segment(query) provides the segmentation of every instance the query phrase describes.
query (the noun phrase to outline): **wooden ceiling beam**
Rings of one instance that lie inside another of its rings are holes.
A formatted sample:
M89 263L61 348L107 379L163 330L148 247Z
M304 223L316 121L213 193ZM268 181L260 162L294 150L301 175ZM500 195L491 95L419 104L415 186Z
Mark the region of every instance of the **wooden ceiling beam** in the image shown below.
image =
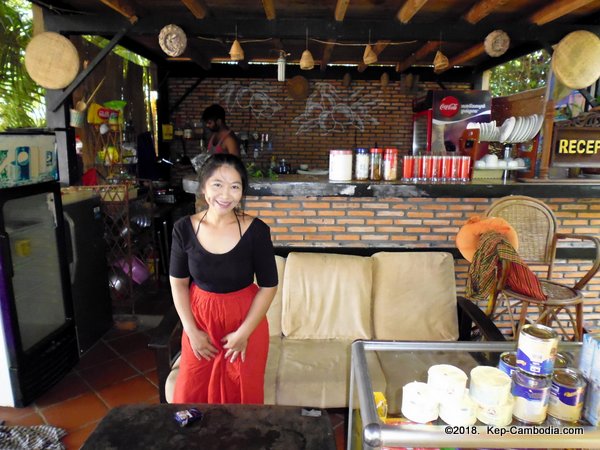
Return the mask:
M595 0L556 0L537 11L529 17L530 22L540 26L555 20L560 17L561 17L594 1Z
M391 41L389 40L378 40L373 47L373 51L377 56L388 46ZM357 68L359 72L363 72L367 67L367 65L361 60Z
M127 18L131 23L135 23L138 19L134 7L128 0L101 0L102 3L116 11L120 14Z
M395 41L417 41L439 40L441 34L447 42L472 42L483 41L490 31L489 23L471 25L463 21L449 21L438 24L411 23L401 26L394 20L371 20L347 18L342 22L320 19L307 19L303 21L292 18L278 18L274 20L259 19L211 18L201 21L196 19L190 14L176 22L189 35L199 35L211 37L230 37L237 24L239 36L250 36L254 39L264 39L278 36L285 41L289 39L305 40L307 26L312 36L319 36L323 39L334 38L339 42L367 42L369 28L376 33L375 39L389 39ZM502 28L511 38L511 42L557 42L570 32L578 30L584 30L600 34L600 25L579 23L573 24L557 22L542 27L523 21L503 24ZM47 30L76 35L85 34L111 35L119 31L126 19L107 20L100 15L79 16L49 15L44 18ZM136 23L135 35L155 37L165 23L165 17L157 16L144 16Z
M495 10L509 1L507 0L481 0L473 6L466 14L464 18L469 24L474 24L486 17Z
M407 0L404 4L400 9L397 14L397 18L400 22L405 24L409 22L420 9L426 4L428 0Z
M196 19L204 19L208 14L208 8L203 0L180 0L190 11Z
M276 17L276 12L274 2L273 0L262 0L263 8L264 9L267 20L274 20Z
M331 59L331 56L333 52L335 45L336 40L334 39L329 39L323 51L320 64L320 69L323 73L326 69L327 65Z
M428 41L421 47L402 62L397 63L396 68L396 72L402 72L409 68L415 63L420 60L421 60L436 50L440 47L441 43L440 41Z
M334 15L335 20L339 22L343 21L349 5L350 1L351 0L337 0Z
M449 60L449 64L447 68L439 72L440 73L444 72L448 70L457 65L461 65L479 56L485 52L484 43L480 43L469 48L458 55L453 57Z

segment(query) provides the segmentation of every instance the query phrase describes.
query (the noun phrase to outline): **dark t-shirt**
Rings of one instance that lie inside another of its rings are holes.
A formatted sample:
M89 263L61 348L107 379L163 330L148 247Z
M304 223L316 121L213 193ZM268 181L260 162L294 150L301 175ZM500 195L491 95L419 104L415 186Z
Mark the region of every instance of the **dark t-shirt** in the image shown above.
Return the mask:
M169 274L176 278L185 278L189 277L202 289L209 292L222 293L233 292L244 288L252 284L256 275L257 284L262 287L275 287L278 283L278 278L273 247L270 235L270 228L258 218L254 218L250 225L234 248L228 252L221 254L216 254L209 252L202 247L195 234L190 217L186 216L180 219L174 224L172 242Z

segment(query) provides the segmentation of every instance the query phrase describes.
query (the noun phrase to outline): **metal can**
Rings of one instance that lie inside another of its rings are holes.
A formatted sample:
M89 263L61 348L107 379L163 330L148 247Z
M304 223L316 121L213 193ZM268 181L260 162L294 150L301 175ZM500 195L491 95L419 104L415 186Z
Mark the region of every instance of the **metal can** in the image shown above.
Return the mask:
M551 375L557 351L558 341L558 336L556 332L547 326L535 324L527 324L520 330L517 349L517 363L519 370L533 375L544 376Z
M580 419L585 395L586 382L581 371L570 368L565 369L557 369L553 371L548 410L548 414L558 419L569 422L576 422Z
M517 362L516 351L510 352L505 352L501 354L499 359L498 368L504 372L508 375L512 377L513 371L517 369Z
M568 354L558 353L557 353L555 358L554 365L554 370L559 369L568 368L573 365L572 364L572 359Z
M541 424L546 418L550 393L551 377L545 376L537 376L525 373L520 370L515 370L513 374L512 394L515 399L515 404L513 410L513 416L519 421L530 424Z

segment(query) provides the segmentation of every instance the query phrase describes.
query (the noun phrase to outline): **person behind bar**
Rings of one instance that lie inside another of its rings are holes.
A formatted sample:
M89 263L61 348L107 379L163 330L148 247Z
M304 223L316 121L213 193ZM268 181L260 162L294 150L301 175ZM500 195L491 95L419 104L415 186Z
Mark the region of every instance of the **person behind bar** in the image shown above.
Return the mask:
M226 154L213 154L208 159L199 172L199 193L206 204L205 208L196 214L181 218L174 224L170 265L170 281L173 300L183 326L181 361L173 398L173 403L232 403L257 404L264 402L264 379L269 343L268 323L265 316L277 290L278 278L270 229L263 221L244 213L240 206L248 185L248 176L243 163L237 156Z
M205 109L202 115L202 119L212 134L208 141L207 148L209 153L227 153L240 156L240 149L239 144L234 134L226 124L225 115L225 111L219 104L213 104Z

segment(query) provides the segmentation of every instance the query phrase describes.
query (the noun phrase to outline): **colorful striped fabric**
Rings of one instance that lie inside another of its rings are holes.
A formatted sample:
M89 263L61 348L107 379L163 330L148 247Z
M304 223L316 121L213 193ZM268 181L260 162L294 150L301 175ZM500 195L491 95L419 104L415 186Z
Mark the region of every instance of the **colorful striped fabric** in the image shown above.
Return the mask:
M497 232L492 231L482 234L476 251L469 269L469 275L467 279L466 294L469 298L486 301L493 292L499 273L502 261L508 261L508 270L506 285L515 292L539 300L546 300L547 296L543 292L541 284L537 277L522 260L514 248L503 235Z

